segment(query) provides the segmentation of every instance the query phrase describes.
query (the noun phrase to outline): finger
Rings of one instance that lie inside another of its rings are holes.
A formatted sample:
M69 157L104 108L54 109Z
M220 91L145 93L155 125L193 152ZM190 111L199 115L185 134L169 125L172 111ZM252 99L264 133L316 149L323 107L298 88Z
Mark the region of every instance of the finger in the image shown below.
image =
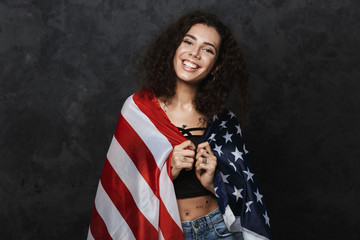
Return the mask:
M177 157L176 155L175 162L180 162L178 163L182 162L186 162L192 164L193 164L194 160L194 159L193 157L189 157L181 155L178 155Z
M197 164L196 162L195 167L196 171L205 171L210 172L215 170L216 166L216 164L208 162L206 163L201 162L203 161L197 161Z
M204 164L205 165L210 163L208 158L201 156L197 159L197 160L195 164L195 167L197 167L201 164Z
M193 159L189 159L186 161L182 161L184 162L179 163L179 167L182 169L184 169L188 171L192 169L193 167Z
M194 158L195 156L195 151L191 150L186 150L180 149L182 150L176 149L174 149L173 154L174 158L178 159L178 158L182 159L183 157Z
M199 150L204 149L209 153L213 153L212 152L211 148L208 142L202 142L204 143L200 143L197 148L197 151L201 151Z
M182 149L187 149L187 148L191 150L195 150L196 148L194 144L189 140L185 141L178 145L176 145Z
M200 149L197 153L195 158L196 158L198 161L200 157L204 157L209 158L212 156L209 152L204 149Z
M206 156L202 155L200 155L196 157L196 161L195 166L196 167L200 164L208 164L215 165L216 167L217 163L217 159L214 155Z
M190 164L186 166L184 166L183 170L184 168L187 172L188 171L192 170L193 166L193 164Z
M191 150L181 150L183 151L179 152L179 154L186 157L193 158L195 157L195 151Z
M193 163L194 162L194 158L192 157L188 157L184 156L184 158L183 156L181 160L184 162L188 162Z
M189 162L183 162L182 164L182 168L185 169L192 169L193 165L193 163Z
M178 158L173 164L173 168L174 167L179 170L184 169L192 169L193 163L194 160L191 158L186 158L186 159L185 161L183 157L182 159Z
M188 141L185 141L181 143L180 144L175 146L174 149L181 149L190 148L192 142L190 140L186 140Z

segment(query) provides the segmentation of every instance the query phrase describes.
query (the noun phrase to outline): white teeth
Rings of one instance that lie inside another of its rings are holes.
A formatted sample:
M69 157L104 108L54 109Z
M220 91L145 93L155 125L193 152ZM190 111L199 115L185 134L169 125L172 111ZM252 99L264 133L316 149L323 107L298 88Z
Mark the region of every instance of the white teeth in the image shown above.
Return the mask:
M199 68L198 67L197 65L187 61L183 61L183 64L188 67L195 69Z

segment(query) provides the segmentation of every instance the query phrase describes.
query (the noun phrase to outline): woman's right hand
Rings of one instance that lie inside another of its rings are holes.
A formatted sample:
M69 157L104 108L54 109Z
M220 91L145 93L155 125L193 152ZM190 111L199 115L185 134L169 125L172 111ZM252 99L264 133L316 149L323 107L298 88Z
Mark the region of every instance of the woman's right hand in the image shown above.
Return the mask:
M171 168L172 178L175 179L180 173L182 169L191 170L193 166L195 154L195 145L189 140L187 140L180 144L175 146L172 153L171 162Z

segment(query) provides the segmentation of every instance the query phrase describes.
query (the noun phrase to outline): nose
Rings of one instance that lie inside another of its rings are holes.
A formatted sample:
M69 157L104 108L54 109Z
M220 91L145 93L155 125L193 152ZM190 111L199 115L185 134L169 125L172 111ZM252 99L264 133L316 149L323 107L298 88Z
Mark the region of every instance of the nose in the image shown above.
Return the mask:
M200 57L199 52L200 51L199 48L198 48L194 46L191 50L190 49L189 55L195 58L199 58Z

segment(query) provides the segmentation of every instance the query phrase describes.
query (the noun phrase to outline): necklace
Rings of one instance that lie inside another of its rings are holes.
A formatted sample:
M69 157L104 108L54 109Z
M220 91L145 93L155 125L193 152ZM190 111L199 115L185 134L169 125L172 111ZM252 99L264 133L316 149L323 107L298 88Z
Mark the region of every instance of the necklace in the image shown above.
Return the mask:
M204 125L203 118L201 115L198 119L198 124L199 126L203 126ZM167 107L168 109L166 102L163 102L163 106L161 107L167 116ZM188 126L186 124L182 124L182 128L184 129Z
M166 102L163 102L163 104L162 108L165 113L167 113L166 109L167 107Z

